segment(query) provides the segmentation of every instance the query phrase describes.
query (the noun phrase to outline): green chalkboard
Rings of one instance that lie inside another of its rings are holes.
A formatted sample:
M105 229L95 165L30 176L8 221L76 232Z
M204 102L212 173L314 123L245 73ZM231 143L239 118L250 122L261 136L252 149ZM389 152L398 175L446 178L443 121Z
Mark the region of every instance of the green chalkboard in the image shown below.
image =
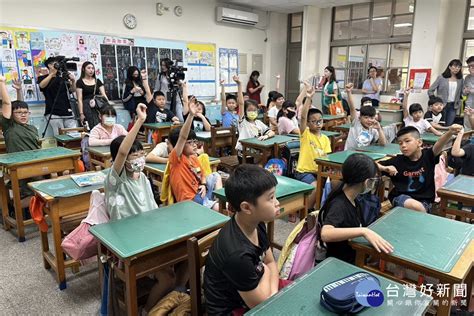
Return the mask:
M376 153L388 155L396 155L401 154L400 147L398 144L388 143L390 144L382 145L374 145L363 147L357 148L358 151L360 151Z
M358 272L368 272L362 269L344 262L335 258L328 258L319 264L306 274L297 279L293 284L289 285L267 300L258 305L244 315L337 315L330 312L320 305L320 294L323 287L332 282ZM357 314L366 316L377 315L392 316L407 315L414 316L423 315L430 303L432 298L417 291L413 294L416 296L409 298L411 305L406 304L407 297L403 297L403 285L399 283L374 274L380 281L381 285L380 287L384 295L384 302L381 306L377 307L366 308ZM397 286L399 294L398 297L388 297L387 289L392 290ZM388 306L388 299L392 300L393 306Z
M458 175L458 176L454 178L454 179L443 186L443 188L447 190L465 194L469 194L474 196L474 177L467 176L463 175Z
M363 154L373 159L373 160L377 160L385 157L386 155L384 154L368 152L361 152L357 151L347 150L330 154L325 157L321 157L316 159L316 161L324 160L325 161L329 161L334 163L343 164L346 159L351 155L355 153L362 154Z
M275 136L263 141L259 140L255 137L256 138L251 138L240 140L241 143L250 144L257 144L262 146L269 147L273 146L275 143L282 144L286 143L287 142L295 140L295 138L293 137L288 136L284 135L275 135Z
M466 223L428 214L423 213L399 207L396 207L386 215L380 218L368 227L379 234L390 243L394 248L392 255L420 265L444 272L450 272L465 248L474 237L474 226ZM353 242L368 244L366 240L362 238L356 238Z
M174 241L185 240L197 233L207 229L221 225L228 221L230 218L208 208L191 201L178 203L115 221L90 227L90 232L102 243L114 251L123 259L131 257L152 249L168 244Z
M66 156L80 155L79 151L75 150L68 149L63 147L54 147L52 148L42 149L3 154L0 155L0 165L7 166L11 166L17 164L19 164L41 160L58 158Z

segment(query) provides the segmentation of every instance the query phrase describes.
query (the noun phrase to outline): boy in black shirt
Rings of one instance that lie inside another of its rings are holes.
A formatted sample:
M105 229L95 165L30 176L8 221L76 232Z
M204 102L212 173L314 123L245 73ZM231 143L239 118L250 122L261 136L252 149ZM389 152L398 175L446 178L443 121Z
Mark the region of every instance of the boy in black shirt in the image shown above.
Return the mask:
M451 153L453 157L458 157L462 158L462 166L460 170L460 174L471 176L474 176L474 144L472 143L467 144L461 148L462 136L463 138L464 130L463 128L458 134L452 148Z
M144 87L146 95L147 107L147 114L146 123L154 123L171 122L174 124L180 124L178 117L170 110L165 108L166 104L166 97L164 93L160 91L156 91L152 96L149 85L147 76L142 70L142 75Z
M443 110L444 106L443 100L441 98L437 97L431 97L429 100L428 104L429 110L425 113L424 118L425 119L430 123L432 127L438 130L446 130L449 128L445 126L445 119Z
M434 172L435 166L439 161L439 155L452 136L463 130L461 125L453 124L446 133L442 135L433 147L422 149L422 141L418 129L412 126L408 126L401 129L397 134L397 138L402 154L387 160L377 163L379 170L390 176L392 182L394 187L389 194L389 198L393 206L400 206L422 212L431 212L431 208L435 198L435 189Z
M220 231L209 252L204 273L204 290L208 315L227 315L240 308L252 308L267 299L278 291L279 275L268 241L264 222L272 221L279 214L279 203L275 195L277 180L271 173L260 167L254 165L246 164L236 168L232 176L227 180L225 188L226 196L232 210L236 213Z

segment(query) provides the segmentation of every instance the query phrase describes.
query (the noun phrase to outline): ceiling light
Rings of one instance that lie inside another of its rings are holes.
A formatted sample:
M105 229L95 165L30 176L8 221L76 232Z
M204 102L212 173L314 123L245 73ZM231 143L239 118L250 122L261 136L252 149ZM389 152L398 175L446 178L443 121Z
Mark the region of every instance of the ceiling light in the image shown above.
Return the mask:
M405 27L411 27L412 25L412 23L396 23L398 24L394 24L394 27L398 28Z
M375 17L377 18L372 18L373 21L384 20L386 20L390 18L388 17Z

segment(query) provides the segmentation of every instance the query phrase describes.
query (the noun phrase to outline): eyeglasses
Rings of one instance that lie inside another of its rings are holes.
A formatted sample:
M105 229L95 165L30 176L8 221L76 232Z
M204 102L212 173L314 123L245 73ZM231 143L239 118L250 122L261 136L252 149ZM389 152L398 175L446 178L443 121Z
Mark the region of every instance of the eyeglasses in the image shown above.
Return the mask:
M316 125L322 125L323 123L323 119L318 119L320 120L313 120L307 121L311 124Z
M26 116L32 113L29 111L13 111L13 113L19 116Z

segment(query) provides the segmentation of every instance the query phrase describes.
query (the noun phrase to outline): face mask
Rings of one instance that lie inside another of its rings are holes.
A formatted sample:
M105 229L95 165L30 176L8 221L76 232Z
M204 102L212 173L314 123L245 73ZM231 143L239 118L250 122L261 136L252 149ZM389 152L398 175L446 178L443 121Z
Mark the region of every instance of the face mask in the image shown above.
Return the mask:
M362 195L366 194L370 192L374 189L376 183L377 182L372 180L374 179L369 179L367 182L367 184L363 192L359 193Z
M128 161L127 160L126 166L125 164L127 170L130 172L134 172L138 173L142 171L143 171L145 164L145 158L144 156Z
M253 120L257 119L258 115L258 112L256 111L247 111L247 117L248 119L253 121Z
M116 124L116 117L112 116L105 116L104 119L104 125L110 126L114 126L112 125Z
M288 111L287 116L287 118L292 119L296 114L296 113L292 111Z

